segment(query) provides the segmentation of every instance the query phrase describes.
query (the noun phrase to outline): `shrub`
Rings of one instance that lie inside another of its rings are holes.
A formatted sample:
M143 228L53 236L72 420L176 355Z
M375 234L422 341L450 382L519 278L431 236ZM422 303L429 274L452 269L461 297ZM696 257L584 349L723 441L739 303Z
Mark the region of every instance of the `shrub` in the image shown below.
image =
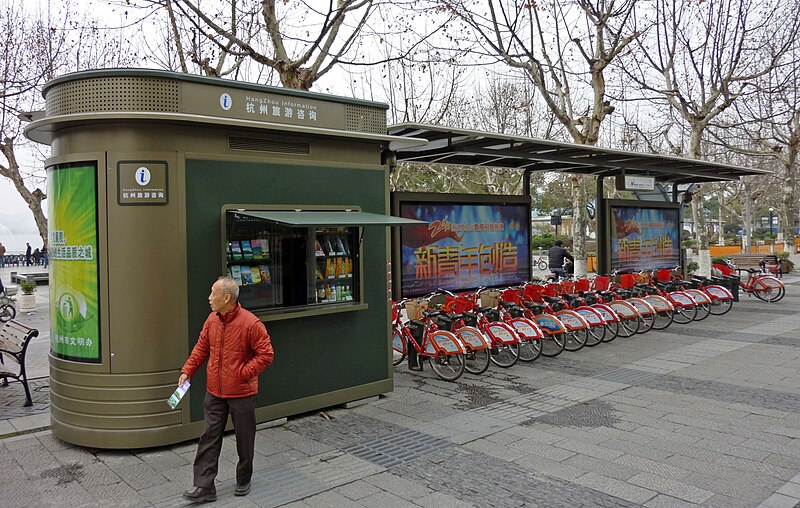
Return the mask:
M21 290L23 294L28 295L33 294L35 291L37 286L35 281L27 280L22 280L19 284Z

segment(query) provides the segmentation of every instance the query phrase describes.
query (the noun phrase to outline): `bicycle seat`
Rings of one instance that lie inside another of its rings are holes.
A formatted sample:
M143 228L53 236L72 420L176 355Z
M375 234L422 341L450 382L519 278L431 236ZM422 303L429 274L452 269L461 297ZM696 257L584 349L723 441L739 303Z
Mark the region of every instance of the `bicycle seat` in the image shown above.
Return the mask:
M543 299L549 303L557 303L562 301L561 298L557 297L547 296L548 295L543 295Z
M475 306L473 310L477 313L485 313L495 308L492 306Z
M507 309L511 308L516 306L517 305L513 302L503 301L501 300L499 303L502 308Z
M424 315L429 318L434 318L443 314L444 314L444 312L440 310L437 310L433 311L423 311L423 315Z
M523 300L523 304L526 308L534 310L537 309L542 309L544 308L544 304L538 302L524 301Z

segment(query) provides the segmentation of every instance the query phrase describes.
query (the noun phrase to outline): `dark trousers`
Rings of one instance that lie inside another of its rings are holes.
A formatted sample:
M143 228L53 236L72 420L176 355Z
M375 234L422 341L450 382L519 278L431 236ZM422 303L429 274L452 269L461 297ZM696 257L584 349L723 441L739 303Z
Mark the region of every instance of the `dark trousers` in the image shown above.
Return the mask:
M204 433L200 436L194 464L194 486L207 488L214 486L214 480L218 472L218 461L222 446L223 434L227 420L229 413L233 423L239 460L237 465L236 474L237 484L245 484L249 482L252 476L256 427L255 410L255 396L241 398L225 399L216 397L207 392L204 401L205 424Z

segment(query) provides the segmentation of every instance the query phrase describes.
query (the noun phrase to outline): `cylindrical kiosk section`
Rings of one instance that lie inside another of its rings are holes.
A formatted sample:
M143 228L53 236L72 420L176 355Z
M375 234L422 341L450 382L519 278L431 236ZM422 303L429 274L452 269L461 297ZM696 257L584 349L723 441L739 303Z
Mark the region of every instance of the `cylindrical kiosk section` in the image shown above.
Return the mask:
M388 226L404 222L388 215L388 168L381 164L381 153L392 142L408 144L410 140L386 135L386 108L384 104L160 71L128 70L86 71L54 79L45 88L47 113L27 126L27 137L52 146L52 157L47 161L51 271L51 419L53 435L70 443L101 448L133 448L163 445L193 438L202 431L205 371L198 372L186 397L174 411L166 404L209 311L207 299L211 284L221 275L232 275L240 284L240 302L265 322L276 353L275 362L261 375L256 414L262 422L392 391L386 270L389 261Z

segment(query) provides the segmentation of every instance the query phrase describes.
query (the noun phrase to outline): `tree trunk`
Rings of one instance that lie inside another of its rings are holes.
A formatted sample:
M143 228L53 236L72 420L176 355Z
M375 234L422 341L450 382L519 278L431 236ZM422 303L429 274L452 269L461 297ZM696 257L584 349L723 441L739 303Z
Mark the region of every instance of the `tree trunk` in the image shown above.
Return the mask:
M573 203L573 242L574 274L576 277L586 275L587 271L586 236L586 191L583 182L583 177L579 175L571 175Z
M718 193L718 230L717 245L721 246L725 246L724 229L723 209L722 204L723 196L723 192L720 190Z
M8 167L4 168L0 165L0 175L7 177L12 181L19 194L27 204L33 214L39 234L42 239L44 247L47 247L47 220L42 210L41 202L46 198L46 194L39 188L31 191L26 187L23 177L20 173L20 169L15 157L14 139L6 137L0 145L0 149L8 162Z
M743 233L744 237L744 253L751 253L752 241L752 205L751 184L748 178L743 178L744 198L744 204L745 208L744 217L744 229Z
M794 219L797 213L797 208L795 203L796 187L795 167L785 167L784 179L782 188L781 225L781 230L783 234L784 252L794 252Z

